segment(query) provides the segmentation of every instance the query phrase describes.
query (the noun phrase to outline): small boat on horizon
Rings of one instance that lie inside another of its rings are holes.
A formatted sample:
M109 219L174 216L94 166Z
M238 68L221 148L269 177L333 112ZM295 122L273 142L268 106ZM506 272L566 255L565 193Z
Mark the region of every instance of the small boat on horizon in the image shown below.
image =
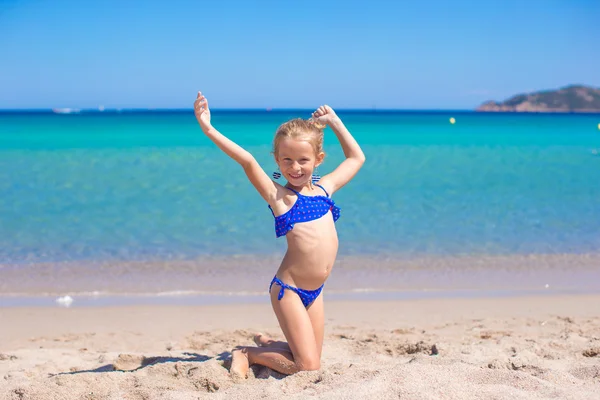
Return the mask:
M53 108L52 111L57 114L66 114L79 113L80 111L79 109L65 108Z

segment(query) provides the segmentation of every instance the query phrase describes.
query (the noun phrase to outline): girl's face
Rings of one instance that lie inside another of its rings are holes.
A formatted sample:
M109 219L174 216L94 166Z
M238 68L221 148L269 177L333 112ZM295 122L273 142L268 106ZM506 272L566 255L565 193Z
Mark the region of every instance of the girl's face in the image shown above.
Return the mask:
M281 172L288 182L294 186L299 187L307 185L311 180L312 174L316 166L320 165L323 159L324 154L315 155L314 147L308 141L289 138L285 138L280 141L275 158Z

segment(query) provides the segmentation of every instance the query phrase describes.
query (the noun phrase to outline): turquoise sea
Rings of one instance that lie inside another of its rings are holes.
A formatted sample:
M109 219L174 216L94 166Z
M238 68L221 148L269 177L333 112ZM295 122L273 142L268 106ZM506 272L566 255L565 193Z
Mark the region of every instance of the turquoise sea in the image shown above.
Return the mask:
M0 294L21 295L97 292L103 293L226 292L232 288L250 293L260 292L278 267L278 259L285 250L285 239L275 239L273 219L266 205L246 179L240 167L222 153L202 134L191 111L159 112L86 113L63 115L48 113L0 113ZM600 244L600 115L548 114L499 114L454 112L339 111L340 115L363 148L368 160L356 179L333 196L343 213L337 224L341 244L338 280L334 269L331 286L341 291L380 289L386 290L471 287L505 288L514 285L531 290L537 284L536 271L552 269L555 285L577 290L600 290L600 266L597 255ZM214 126L254 154L269 174L276 168L270 153L273 134L279 124L293 117L309 117L310 110L260 111L213 111ZM322 175L336 167L343 155L334 134L328 129L325 140L326 160L320 171ZM473 264L481 276L469 285L460 285L475 276Z

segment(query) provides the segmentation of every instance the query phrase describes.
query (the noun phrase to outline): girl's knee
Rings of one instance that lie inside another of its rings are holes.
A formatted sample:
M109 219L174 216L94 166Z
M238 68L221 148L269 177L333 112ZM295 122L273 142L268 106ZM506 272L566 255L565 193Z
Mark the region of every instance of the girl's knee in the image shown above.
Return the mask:
M318 370L321 368L320 359L316 356L314 357L310 357L306 359L296 361L295 363L298 370L299 371L311 371Z

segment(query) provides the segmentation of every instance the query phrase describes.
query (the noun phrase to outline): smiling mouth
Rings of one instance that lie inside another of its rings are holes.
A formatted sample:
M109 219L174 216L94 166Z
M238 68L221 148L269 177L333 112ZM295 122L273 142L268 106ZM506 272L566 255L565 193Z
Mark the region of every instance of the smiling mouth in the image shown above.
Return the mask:
M289 174L289 176L295 179L301 178L304 174L299 174L297 175L293 174Z

